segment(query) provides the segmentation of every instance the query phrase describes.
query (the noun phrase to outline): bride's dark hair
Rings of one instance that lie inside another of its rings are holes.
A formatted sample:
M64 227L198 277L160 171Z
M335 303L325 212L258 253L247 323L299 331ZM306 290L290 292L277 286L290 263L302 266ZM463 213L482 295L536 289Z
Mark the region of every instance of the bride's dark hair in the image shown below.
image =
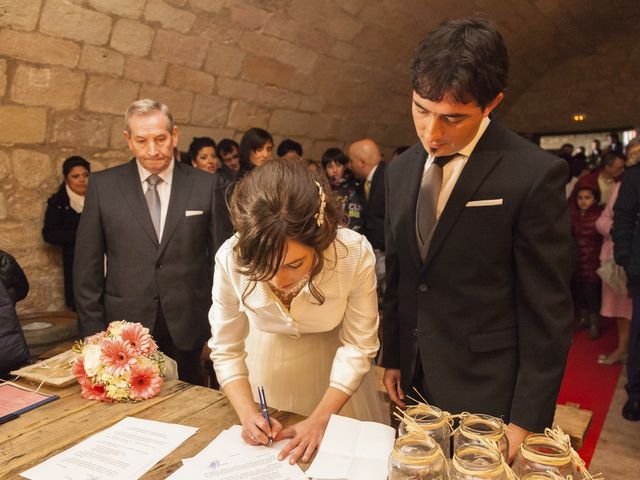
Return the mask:
M241 273L252 279L251 285L243 294L243 301L258 281L267 281L275 276L285 256L284 246L288 238L312 248L315 253L310 273L309 287L313 296L320 304L324 302L324 295L314 284L313 280L324 267L324 252L334 241L343 215L325 178L315 177L303 162L281 158L269 161L247 174L234 189L229 204L231 219L239 240L234 249Z

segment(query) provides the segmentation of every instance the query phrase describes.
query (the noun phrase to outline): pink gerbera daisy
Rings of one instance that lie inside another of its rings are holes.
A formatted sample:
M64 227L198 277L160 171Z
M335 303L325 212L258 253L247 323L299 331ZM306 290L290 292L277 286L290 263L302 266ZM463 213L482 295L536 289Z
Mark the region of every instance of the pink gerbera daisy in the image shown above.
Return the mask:
M111 340L107 339L103 341L101 349L102 353L100 359L104 364L109 373L115 376L119 376L130 371L131 366L135 364L136 362L134 349L126 342L119 338Z
M160 390L163 381L155 367L150 365L146 366L135 365L131 368L130 379L131 386L130 395L133 400L142 400L154 397Z
M105 402L110 402L113 400L108 397L104 386L99 384L92 384L91 380L87 379L79 383L81 386L81 394L83 398L91 400L97 400Z
M72 374L76 377L79 383L81 383L88 378L87 374L84 367L84 359L80 354L73 363L71 370Z
M123 341L127 341L134 351L136 356L152 352L155 346L155 343L149 333L149 329L138 323L131 323L133 324L128 324L123 327L120 335Z

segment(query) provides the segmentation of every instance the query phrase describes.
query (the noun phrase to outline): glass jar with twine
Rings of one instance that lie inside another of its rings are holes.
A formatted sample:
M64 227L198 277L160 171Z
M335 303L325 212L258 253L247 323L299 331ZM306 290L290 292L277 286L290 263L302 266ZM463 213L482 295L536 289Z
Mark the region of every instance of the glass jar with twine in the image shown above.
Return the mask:
M564 477L552 472L530 472L520 477L520 480L573 480L573 476Z
M485 414L472 414L464 412L459 415L461 420L460 424L453 434L453 444L454 454L457 449L463 446L470 445L486 444L491 446L501 453L502 457L505 461L508 459L509 449L509 443L506 434L506 428L504 423L501 419Z
M407 407L404 411L397 409L400 414L394 414L401 422L399 426L399 435L402 436L412 432L417 434L422 432L430 436L438 443L447 459L450 458L450 439L452 431L452 425L453 421L450 414L428 404L421 402L415 405Z
M449 480L480 480L484 479L499 480L516 480L516 477L504 460L501 454L493 445L478 443L476 444L464 444L455 449L453 457L449 466Z
M396 439L393 449L389 457L388 466L388 480L446 480L447 461L438 443L429 435L409 433Z
M603 477L599 475L592 476L587 470L584 462L572 447L570 441L570 437L562 431L559 426L554 429L545 429L545 434L531 434L525 438L513 462L513 469L516 474L522 476L530 472L547 472L555 474L561 478L570 478L574 480L585 479L592 480Z

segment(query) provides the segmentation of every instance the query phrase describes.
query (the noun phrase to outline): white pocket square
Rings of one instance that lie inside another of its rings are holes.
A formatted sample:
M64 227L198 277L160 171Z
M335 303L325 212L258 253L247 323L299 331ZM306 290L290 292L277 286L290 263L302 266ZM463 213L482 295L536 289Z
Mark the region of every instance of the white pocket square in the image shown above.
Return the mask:
M467 202L465 206L468 207L478 207L495 206L502 205L503 203L503 199L501 198L499 199L493 199L481 200L471 201Z
M186 210L185 212L185 216L187 217L192 216L203 215L203 211L201 210Z

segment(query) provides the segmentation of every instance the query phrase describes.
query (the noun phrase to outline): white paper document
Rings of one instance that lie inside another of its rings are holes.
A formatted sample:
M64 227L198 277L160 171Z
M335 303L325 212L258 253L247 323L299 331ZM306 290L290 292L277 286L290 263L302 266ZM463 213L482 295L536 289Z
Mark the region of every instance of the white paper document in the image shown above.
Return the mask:
M241 438L241 427L237 425L224 431L194 457L187 459L183 459L183 466L171 475L167 480L226 480L230 479L237 480L307 480L307 477L298 465L290 465L287 460L278 461L277 456L280 450L286 443L288 439L276 443L271 447L247 445Z
M395 430L389 426L373 422L365 422L332 414L316 457L306 473L311 478L318 480L386 480L388 471L388 458L392 450L395 438Z
M105 480L109 479L134 480L139 478L159 461L196 432L198 428L131 417L127 417L110 427L88 438L67 450L20 474L22 476L31 480L49 480L53 479L68 480Z

